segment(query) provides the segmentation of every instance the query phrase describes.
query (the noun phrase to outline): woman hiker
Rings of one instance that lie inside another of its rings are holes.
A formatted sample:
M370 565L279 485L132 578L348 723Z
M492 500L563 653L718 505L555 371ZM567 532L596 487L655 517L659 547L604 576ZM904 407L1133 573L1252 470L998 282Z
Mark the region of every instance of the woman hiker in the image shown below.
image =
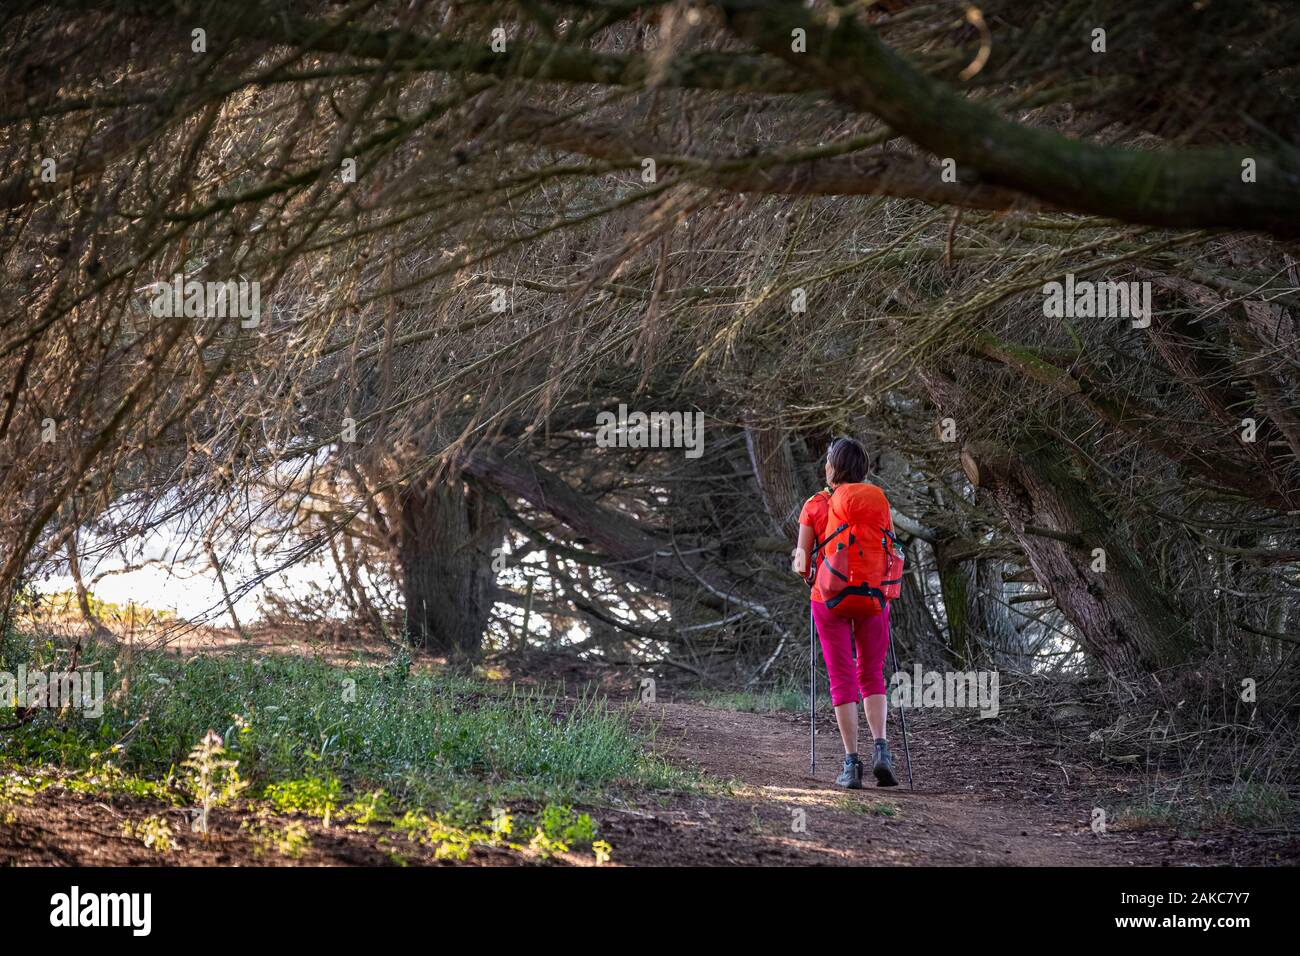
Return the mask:
M828 608L821 590L814 583L811 594L812 613L829 677L831 697L846 756L836 785L853 790L862 788L863 764L858 752L858 701L864 700L868 724L875 742L872 769L879 786L898 785L886 737L887 702L883 669L890 638L888 601L877 613L851 618L839 616ZM888 522L888 502L876 486L864 483L868 468L868 457L862 445L852 438L842 437L832 440L826 456L825 473L827 487L807 500L800 514L797 546L793 554L792 570L806 577L810 576L809 555L813 555L813 569L821 555L812 553L826 538L831 495L844 485L861 485L865 495L877 497L884 509L884 522Z

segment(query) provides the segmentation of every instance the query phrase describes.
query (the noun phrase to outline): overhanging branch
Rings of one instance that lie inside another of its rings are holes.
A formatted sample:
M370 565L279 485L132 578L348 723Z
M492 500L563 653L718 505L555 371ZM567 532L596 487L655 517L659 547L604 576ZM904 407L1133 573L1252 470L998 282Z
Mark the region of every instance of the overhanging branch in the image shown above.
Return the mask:
M1061 207L1129 222L1181 228L1223 228L1253 230L1288 237L1300 234L1300 165L1294 157L1250 146L1158 151L1102 146L1013 122L914 68L854 16L843 12L833 28L793 0L721 0L732 30L766 51L815 77L842 102L873 114L917 144L978 174L983 181L1024 192ZM794 52L791 38L795 29L806 31L806 52ZM1243 160L1255 161L1255 182L1242 182Z

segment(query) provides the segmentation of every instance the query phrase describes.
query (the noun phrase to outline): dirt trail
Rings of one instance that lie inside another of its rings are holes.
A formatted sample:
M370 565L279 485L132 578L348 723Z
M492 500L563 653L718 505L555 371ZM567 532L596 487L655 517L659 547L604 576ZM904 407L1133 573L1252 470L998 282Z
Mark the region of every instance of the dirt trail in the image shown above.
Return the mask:
M877 789L872 779L863 791L847 792L832 785L843 755L833 723L818 724L818 774L809 775L807 717L726 712L695 704L669 703L643 707L638 719L658 726L656 746L673 759L735 783L730 796L688 798L653 812L622 810L626 818L604 813L603 824L623 861L645 863L991 865L1144 865L1233 862L1251 843L1219 838L1185 839L1163 831L1093 833L1090 824L1098 787L1107 785L1088 768L1067 768L1051 761L1051 747L1027 754L1025 744L991 740L974 746L959 741L952 724L923 713L908 717L916 790L907 790L902 744L891 720L892 746L903 786Z

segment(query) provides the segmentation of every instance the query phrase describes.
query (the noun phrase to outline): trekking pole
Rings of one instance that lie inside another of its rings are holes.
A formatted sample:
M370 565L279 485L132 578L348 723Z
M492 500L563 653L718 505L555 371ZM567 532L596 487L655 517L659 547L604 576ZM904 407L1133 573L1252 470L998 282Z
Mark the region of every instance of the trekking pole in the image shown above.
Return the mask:
M809 611L810 625L810 772L816 774L816 698L817 688L816 665L816 629L812 606L810 601Z
M905 711L905 706L900 697L900 716L905 755L907 761L909 785L909 789L914 791L914 787L912 775L912 765L908 746ZM898 670L896 652L892 638L890 641L890 649L894 673L897 674Z

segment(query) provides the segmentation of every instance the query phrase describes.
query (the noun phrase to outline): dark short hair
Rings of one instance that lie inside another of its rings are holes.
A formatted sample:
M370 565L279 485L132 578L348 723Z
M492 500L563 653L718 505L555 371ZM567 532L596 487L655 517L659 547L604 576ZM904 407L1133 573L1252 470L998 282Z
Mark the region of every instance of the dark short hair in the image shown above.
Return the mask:
M827 452L827 460L831 465L834 483L838 484L862 482L868 470L868 456L862 444L853 438L842 436L832 440Z

